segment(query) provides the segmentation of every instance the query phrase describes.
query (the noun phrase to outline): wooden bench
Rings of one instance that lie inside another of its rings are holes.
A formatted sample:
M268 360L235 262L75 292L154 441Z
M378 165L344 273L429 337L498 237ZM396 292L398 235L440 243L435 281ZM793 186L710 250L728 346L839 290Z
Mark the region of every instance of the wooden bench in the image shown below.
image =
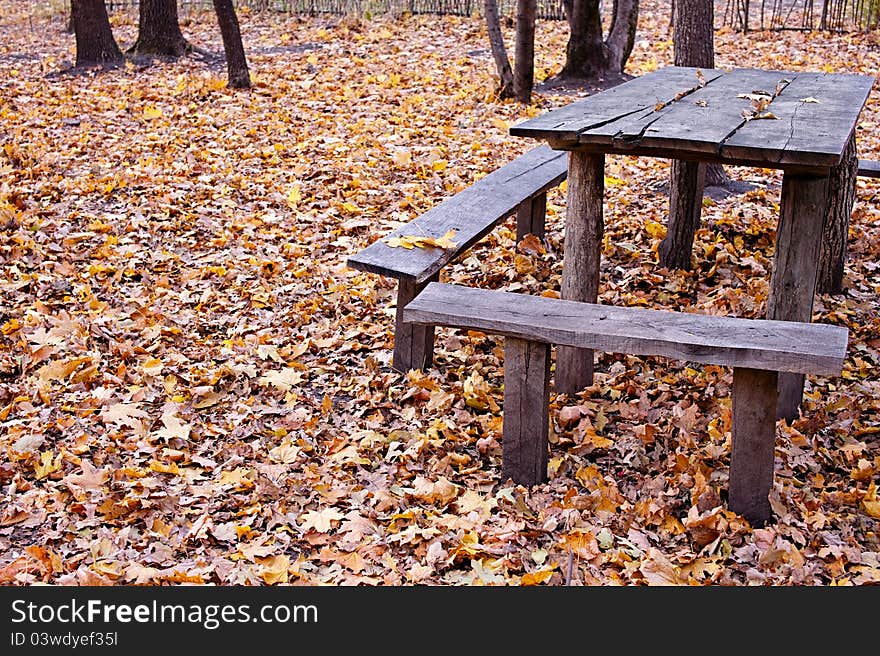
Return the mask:
M880 161L863 160L859 160L857 175L863 177L880 178Z
M429 284L403 311L403 321L426 325L443 325L505 335L504 370L503 473L518 483L530 485L546 480L548 457L550 344L637 355L659 356L733 367L732 417L732 449L729 483L729 507L755 523L763 523L772 516L768 496L773 476L778 372L832 375L840 373L847 346L848 329L829 325L723 317L600 305L436 283Z
M398 279L397 308L395 321L393 367L399 371L430 367L433 355L433 326L405 325L401 318L402 308L419 293L427 283L436 280L441 269L484 237L501 221L517 212L517 240L530 233L543 237L547 190L558 185L567 175L567 153L541 146L532 150L484 177L474 184L391 233L387 237L413 235L440 238L450 230L455 230L455 249L428 248L408 249L391 247L382 240L377 241L347 260L348 267Z

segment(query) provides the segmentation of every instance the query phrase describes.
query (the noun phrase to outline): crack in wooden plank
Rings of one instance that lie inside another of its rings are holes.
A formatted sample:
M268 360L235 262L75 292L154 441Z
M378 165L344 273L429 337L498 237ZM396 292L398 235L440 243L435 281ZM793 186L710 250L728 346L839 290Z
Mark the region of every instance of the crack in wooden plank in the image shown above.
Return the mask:
M672 100L661 104L659 108L656 106L639 118L646 118L653 112L658 113L657 117L644 125L637 135L624 135L622 130L612 136L612 141L631 145L639 143L644 136L649 127L666 115L666 110L682 99L706 87L714 81L722 79L724 76L723 74L702 83L678 93Z
M739 130L751 120L755 118L745 118L718 143L718 154L721 155L726 142L734 136L738 130ZM765 109L769 110L775 100L784 93L784 92L793 81L797 79L797 74L790 81L783 78L780 82L785 82L783 88L778 90L770 102ZM793 134L793 123L792 125L792 130L788 141L790 141ZM782 153L777 161L781 161ZM792 120L793 122L794 115L792 115ZM786 142L786 147L788 143Z

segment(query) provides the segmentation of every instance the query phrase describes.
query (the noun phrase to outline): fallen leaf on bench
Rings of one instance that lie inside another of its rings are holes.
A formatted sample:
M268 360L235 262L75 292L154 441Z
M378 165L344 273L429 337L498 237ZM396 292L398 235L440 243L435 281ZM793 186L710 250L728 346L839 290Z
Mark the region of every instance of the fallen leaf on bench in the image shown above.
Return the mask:
M384 239L384 242L393 248L400 247L408 249L435 247L445 249L453 249L458 245L451 240L456 235L456 230L450 230L440 238L411 235L406 235L398 237L391 237Z

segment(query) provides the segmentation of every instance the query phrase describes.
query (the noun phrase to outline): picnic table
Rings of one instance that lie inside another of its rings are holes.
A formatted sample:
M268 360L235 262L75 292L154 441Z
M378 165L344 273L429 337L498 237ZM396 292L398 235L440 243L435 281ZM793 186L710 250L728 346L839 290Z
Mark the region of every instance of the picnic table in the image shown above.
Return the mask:
M812 314L831 169L839 165L875 79L858 75L749 69L711 70L669 66L511 127L510 134L544 140L554 149L569 151L567 205L561 298L592 303L597 301L603 225L604 158L606 154L661 157L676 160L782 169L784 174L766 319L810 323ZM571 394L593 382L593 350L560 345L557 353L556 390ZM796 418L803 393L804 374L780 373L777 417Z

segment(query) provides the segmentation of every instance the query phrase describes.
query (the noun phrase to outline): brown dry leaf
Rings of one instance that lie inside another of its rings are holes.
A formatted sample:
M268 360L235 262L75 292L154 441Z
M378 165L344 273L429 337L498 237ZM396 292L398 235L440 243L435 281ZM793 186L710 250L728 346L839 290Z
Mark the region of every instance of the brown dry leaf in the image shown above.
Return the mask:
M653 547L647 550L646 556L639 567L639 570L649 585L656 586L665 586L680 585L687 582L680 578L679 569L670 562L662 552Z

